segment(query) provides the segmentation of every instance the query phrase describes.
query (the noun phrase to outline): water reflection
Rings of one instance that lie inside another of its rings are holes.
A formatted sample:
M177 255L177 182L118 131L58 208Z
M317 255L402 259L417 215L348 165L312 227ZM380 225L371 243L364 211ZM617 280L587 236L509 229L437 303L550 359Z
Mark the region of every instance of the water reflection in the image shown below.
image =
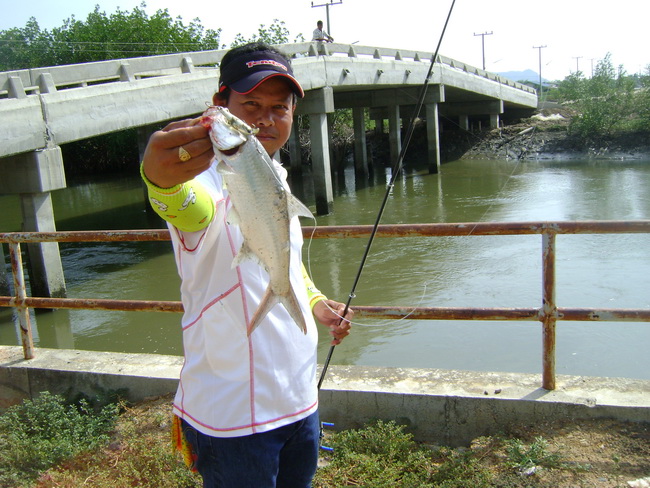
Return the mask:
M409 163L393 187L381 223L642 219L650 217L650 196L646 190L650 175L650 162L562 162L460 161L444 165L441 174L432 174ZM541 236L474 236L428 238L376 239L355 294L353 305L515 307L540 307L541 298ZM332 363L540 373L541 369L541 324L534 322L407 321L359 321L353 333L335 352ZM559 306L628 308L650 307L650 235L557 236L557 297ZM60 244L69 297L178 300L179 281L169 243ZM34 314L36 345L43 347L75 347L80 349L181 354L180 315L171 313L60 311ZM557 373L650 378L650 360L644 346L650 338L650 327L644 323L558 323ZM141 185L136 173L128 177L74 185L52 195L59 230L146 228L162 227L162 221L145 210ZM376 167L367 179L359 180L350 165L333 179L334 214L317 217L317 225L373 224L390 178L391 168ZM330 297L346 301L366 243L365 239L317 239L307 242L305 260L318 286ZM308 170L291 178L292 191L308 204L315 200ZM0 343L17 344L17 336L11 311L0 310ZM3 230L18 230L21 224L6 212L1 221ZM319 350L321 362L329 348L328 335L322 334ZM13 197L1 196L0 203L13 207Z

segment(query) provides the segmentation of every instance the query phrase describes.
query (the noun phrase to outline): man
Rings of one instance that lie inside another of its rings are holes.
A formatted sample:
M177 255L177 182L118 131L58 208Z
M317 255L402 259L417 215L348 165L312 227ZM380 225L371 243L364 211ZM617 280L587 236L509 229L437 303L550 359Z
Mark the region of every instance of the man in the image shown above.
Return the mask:
M195 118L173 123L152 135L145 152L141 169L154 209L169 222L178 269L182 279L181 292L185 312L182 323L185 360L173 408L192 453L192 462L203 478L204 487L271 488L278 487L305 488L310 486L317 464L319 428L316 377L316 351L317 331L313 316L329 328L335 345L349 333L350 321L340 319L345 304L328 300L313 286L301 263L302 236L298 219L291 222L291 282L300 302L307 325L306 335L294 324L283 306L277 304L251 334L247 335L247 320L257 308L268 282L268 276L256 262L242 262L233 269L232 261L243 239L238 226L228 223L229 198L213 160L214 155L207 131ZM232 50L222 59L218 92L213 97L213 104L228 108L230 112L259 130L256 136L272 158L289 138L297 99L305 95L294 75L289 60L276 50L262 43L253 43ZM285 181L287 172L275 163Z
M317 28L313 32L312 41L325 42L333 42L334 40L327 32L323 30L323 22L319 20L317 23Z

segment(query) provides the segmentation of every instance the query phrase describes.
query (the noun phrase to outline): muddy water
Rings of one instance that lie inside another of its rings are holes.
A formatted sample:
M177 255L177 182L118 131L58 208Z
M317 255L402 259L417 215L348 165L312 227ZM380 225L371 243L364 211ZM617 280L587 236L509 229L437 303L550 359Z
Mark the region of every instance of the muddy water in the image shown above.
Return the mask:
M392 191L381 223L650 219L650 161L556 162L462 161L445 164L440 176L407 166ZM541 236L379 239L375 242L356 291L355 305L510 307L539 307L541 302ZM333 364L348 364L541 373L541 326L535 322L405 321L359 320L352 335L334 351ZM571 307L650 308L650 235L643 235L593 236L557 236L557 305ZM179 283L169 243L107 244L61 244L69 297L177 300ZM58 311L32 315L36 346L131 352L182 354L179 315L166 313L82 311ZM650 379L650 323L558 322L556 373ZM53 193L58 230L144 228L161 226L143 208L141 186L136 176L90 183L80 183ZM360 239L313 241L306 246L305 259L317 284L329 297L346 300L366 242ZM334 214L316 219L318 225L373 224L391 169L379 169L367 181L358 182L350 169L335 178ZM19 229L19 207L16 198L1 196L0 203L6 211L0 220L2 230ZM10 310L0 310L0 344L18 344L15 321ZM308 203L314 203L308 175L292 180L293 191ZM318 348L322 362L329 347L325 333Z

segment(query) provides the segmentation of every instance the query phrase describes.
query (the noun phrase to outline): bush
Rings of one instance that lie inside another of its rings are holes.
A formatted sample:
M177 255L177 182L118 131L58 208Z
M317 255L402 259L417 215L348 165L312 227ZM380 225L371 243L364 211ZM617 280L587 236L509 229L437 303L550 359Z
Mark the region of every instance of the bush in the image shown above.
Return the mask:
M365 486L376 488L400 487L405 488L479 488L491 486L489 472L472 459L470 453L444 448L433 451L415 442L410 434L403 432L403 428L394 422L378 421L363 429L344 431L333 434L330 443L334 449L330 464L318 471L313 487Z
M87 400L82 400L75 404L66 404L63 397L44 392L37 398L9 408L0 418L0 486L17 486L36 479L41 472L56 464L81 452L92 449L108 441L110 432L117 418L118 410L116 404L109 404L97 412L93 411Z

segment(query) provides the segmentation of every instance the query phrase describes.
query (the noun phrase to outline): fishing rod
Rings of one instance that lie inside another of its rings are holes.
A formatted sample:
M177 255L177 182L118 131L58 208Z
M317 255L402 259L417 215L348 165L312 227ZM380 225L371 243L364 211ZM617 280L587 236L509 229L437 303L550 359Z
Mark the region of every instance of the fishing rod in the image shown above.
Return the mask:
M432 75L435 62L438 56L438 52L456 1L452 0L450 8L445 22L435 51L430 63L427 75L421 88L415 110L411 118L405 135L405 139L394 167L375 222L368 241L344 309L342 316L342 321L346 314L352 300L355 296L355 292L377 231L389 197L403 164L404 157L414 131L416 120L424 103L427 89ZM318 382L318 390L320 390L336 345L331 345Z

